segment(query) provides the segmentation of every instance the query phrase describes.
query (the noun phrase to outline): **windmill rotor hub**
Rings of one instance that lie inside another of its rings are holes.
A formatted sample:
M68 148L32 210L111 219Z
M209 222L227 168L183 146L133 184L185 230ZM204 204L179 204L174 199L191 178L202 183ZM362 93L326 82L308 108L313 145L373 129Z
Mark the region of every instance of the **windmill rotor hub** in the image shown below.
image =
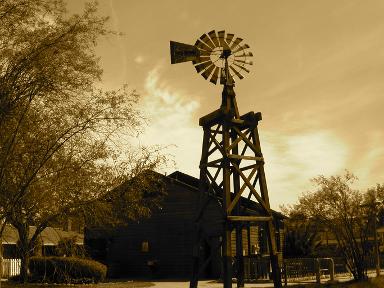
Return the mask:
M216 85L220 78L220 84L233 83L235 75L238 79L244 79L244 73L249 73L248 67L254 64L249 59L254 55L247 49L251 48L246 44L242 44L243 38L235 37L232 33L227 33L223 30L217 32L213 30L208 33L204 34L196 41L195 45L190 45L171 41L171 64L189 61L192 61L197 72L212 83Z
M224 49L222 53L221 58L228 59L228 57L232 55L232 54L230 49Z
M225 60L227 60L230 66L231 65L232 65L234 61L234 56L232 55L230 50L225 49L222 47L215 47L210 55L210 59L213 64L217 67L225 69Z

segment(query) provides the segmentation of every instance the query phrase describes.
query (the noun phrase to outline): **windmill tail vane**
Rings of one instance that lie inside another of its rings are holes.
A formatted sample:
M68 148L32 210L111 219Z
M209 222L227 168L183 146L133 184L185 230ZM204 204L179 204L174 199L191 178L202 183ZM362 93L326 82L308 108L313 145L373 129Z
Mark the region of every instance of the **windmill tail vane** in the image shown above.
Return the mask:
M197 73L201 74L204 78L214 84L219 83L223 85L234 82L234 75L239 79L244 79L243 74L251 71L247 68L254 63L250 59L253 55L249 50L249 45L243 43L243 38L235 37L232 33L227 33L223 30L217 32L213 30L208 33L204 34L196 40L195 45L186 44L173 41L170 42L171 60L171 64L174 64L191 61L196 69Z

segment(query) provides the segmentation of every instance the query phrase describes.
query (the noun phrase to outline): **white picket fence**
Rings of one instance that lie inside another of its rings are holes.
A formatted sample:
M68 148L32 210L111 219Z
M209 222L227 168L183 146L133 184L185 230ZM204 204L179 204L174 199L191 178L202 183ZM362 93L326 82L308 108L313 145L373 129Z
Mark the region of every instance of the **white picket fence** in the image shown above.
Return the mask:
M21 260L19 259L2 259L2 278L9 278L16 275L19 275L20 273Z

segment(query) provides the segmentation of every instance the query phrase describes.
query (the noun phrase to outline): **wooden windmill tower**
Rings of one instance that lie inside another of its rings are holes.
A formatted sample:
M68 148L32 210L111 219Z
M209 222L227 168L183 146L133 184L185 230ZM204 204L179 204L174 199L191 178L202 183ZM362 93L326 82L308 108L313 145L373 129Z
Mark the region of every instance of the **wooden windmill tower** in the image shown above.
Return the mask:
M197 237L194 252L194 258L192 276L190 284L190 288L196 288L198 284L199 272L208 263L200 263L199 250L200 241L203 236L199 228L201 223L201 216L207 208L205 196L216 197L221 204L223 217L223 221L217 224L221 230L221 241L220 245L223 264L223 276L224 288L232 288L232 250L231 231L235 230L236 239L237 281L238 288L244 286L244 269L242 255L242 225L247 222L264 222L267 234L274 283L274 287L281 287L280 268L276 244L273 216L270 208L267 185L264 169L264 160L261 149L258 131L258 123L261 119L261 113L250 112L243 115L239 115L234 89L234 76L243 80L243 72L249 72L248 67L253 64L249 59L252 55L247 44L242 44L243 39L236 37L232 34L214 30L201 36L194 45L190 45L171 41L170 43L172 64L190 61L194 64L196 71L215 85L219 82L223 86L221 107L200 119L199 123L203 128L204 133L200 166L200 204L196 217ZM260 205L262 212L260 216L246 216L240 205L242 195L249 199L254 198Z

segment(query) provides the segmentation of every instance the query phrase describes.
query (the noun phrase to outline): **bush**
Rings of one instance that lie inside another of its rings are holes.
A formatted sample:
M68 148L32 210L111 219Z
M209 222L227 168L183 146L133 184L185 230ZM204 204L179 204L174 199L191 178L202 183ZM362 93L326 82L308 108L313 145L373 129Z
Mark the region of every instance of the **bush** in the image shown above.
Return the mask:
M70 238L64 238L59 241L58 244L55 249L55 256L68 257L81 257L81 258L85 256L85 251L84 246L76 244L77 240L77 236Z
M93 260L71 257L31 257L29 268L32 280L40 282L63 283L97 283L104 280L106 275L107 270L106 266Z

